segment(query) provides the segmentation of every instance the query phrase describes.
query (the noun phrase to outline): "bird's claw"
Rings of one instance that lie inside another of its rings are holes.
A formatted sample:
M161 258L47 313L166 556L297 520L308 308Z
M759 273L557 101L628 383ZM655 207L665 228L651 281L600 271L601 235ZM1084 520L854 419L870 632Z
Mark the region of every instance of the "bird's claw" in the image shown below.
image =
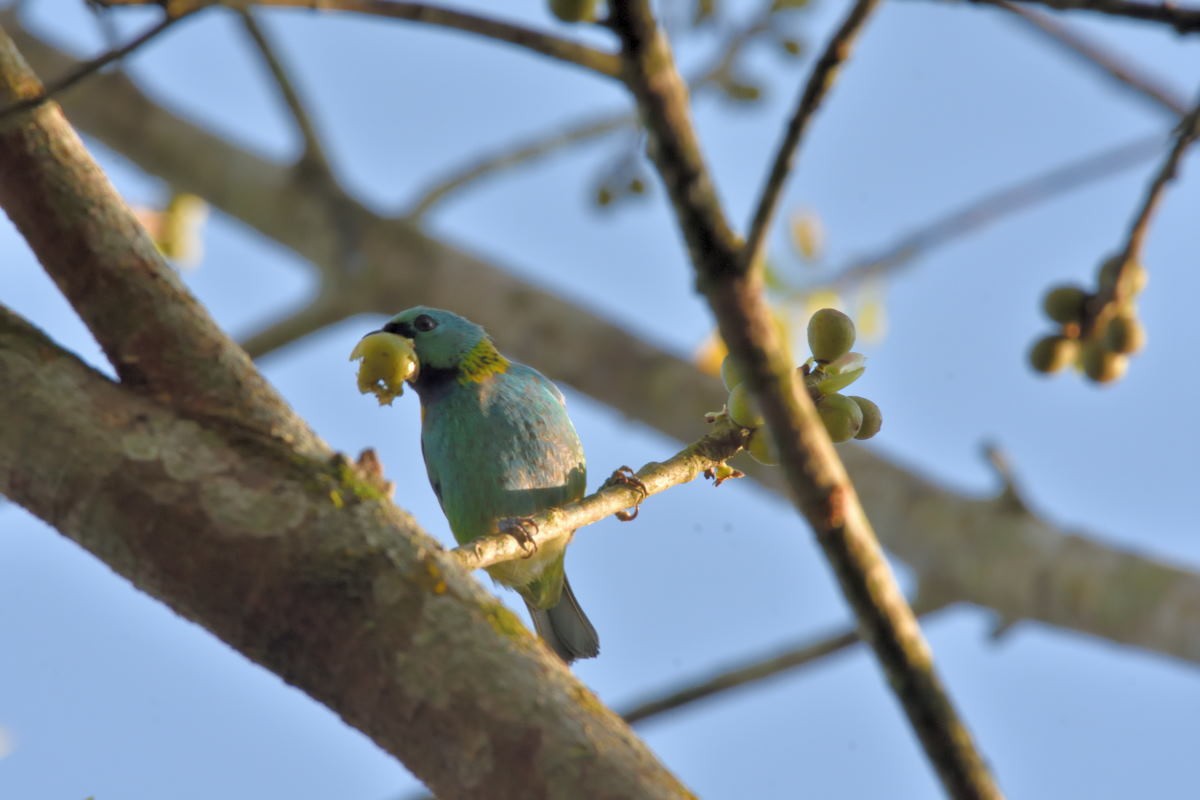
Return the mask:
M517 518L504 518L498 525L498 534L507 535L515 539L524 553L523 558L529 558L537 552L538 547L532 536L540 530L538 524L530 517L521 517Z
M643 482L629 466L621 466L610 475L601 488L618 485L622 485L633 489L639 492L640 496L630 510L623 510L616 512L615 516L622 522L627 522L636 519L639 513L641 503L649 496L649 491Z

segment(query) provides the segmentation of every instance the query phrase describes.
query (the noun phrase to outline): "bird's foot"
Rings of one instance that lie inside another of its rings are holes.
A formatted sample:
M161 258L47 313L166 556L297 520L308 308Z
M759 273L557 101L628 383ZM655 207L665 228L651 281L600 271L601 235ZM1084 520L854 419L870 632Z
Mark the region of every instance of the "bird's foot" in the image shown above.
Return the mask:
M502 519L498 525L498 534L512 536L518 543L525 554L522 558L529 558L537 552L538 547L532 536L538 532L539 527L532 517L516 517Z
M631 510L622 510L617 512L615 516L621 521L626 522L631 521L638 516L641 503L650 495L644 483L629 466L622 466L613 472L602 485L602 489L611 486L622 485L633 489L639 492L640 496L636 501Z

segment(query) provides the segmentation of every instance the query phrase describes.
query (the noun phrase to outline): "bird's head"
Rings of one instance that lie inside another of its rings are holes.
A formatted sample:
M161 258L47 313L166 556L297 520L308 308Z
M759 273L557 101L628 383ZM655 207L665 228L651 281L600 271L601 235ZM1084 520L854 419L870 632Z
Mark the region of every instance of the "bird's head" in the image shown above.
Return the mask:
M452 312L418 305L393 316L381 330L412 339L421 370L416 384L419 391L423 381L454 376L460 381L479 381L489 375L506 371L509 363L496 349L482 327Z

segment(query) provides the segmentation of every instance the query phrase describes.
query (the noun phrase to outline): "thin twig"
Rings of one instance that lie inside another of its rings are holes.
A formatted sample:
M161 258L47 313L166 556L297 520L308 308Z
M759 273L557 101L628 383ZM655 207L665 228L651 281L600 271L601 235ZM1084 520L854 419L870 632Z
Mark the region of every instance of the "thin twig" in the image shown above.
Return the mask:
M456 548L452 551L466 568L473 570L528 556L531 551L586 525L597 522L631 507L637 507L645 498L690 481L721 465L740 451L745 442L746 432L723 415L717 418L714 430L663 462L651 462L635 473L636 481L615 482L576 502L543 511L529 518L527 527L532 530L524 544L512 535L500 534L482 538Z
M294 83L266 34L248 8L241 8L238 12L244 27L260 54L290 112L303 141L304 149L301 160L324 175L332 177L332 169L311 117L299 95Z
M688 96L665 37L646 0L610 0L610 24L621 40L626 84L634 94L650 139L649 151L667 189L692 260L698 284L713 310L721 335L744 371L747 385L760 404L778 453L790 496L809 522L871 647L948 794L956 798L997 798L1001 795L981 755L936 672L931 652L886 560L854 488L784 348L764 292L761 270L741 270L742 246L729 225L691 123Z
M500 171L523 165L554 153L563 148L589 141L626 127L637 125L637 115L631 112L616 112L578 121L548 133L540 133L520 143L510 145L449 170L418 193L404 216L416 221L427 215L432 208L463 189ZM753 38L768 28L773 4L769 1L745 22L731 31L707 65L698 70L688 84L694 99L706 90L712 89L720 78L728 73L734 60Z
M769 655L744 658L737 665L726 667L710 676L671 690L663 695L642 701L619 713L629 724L635 724L704 699L735 689L741 688L807 665L841 652L862 641L858 629L850 628L839 633L782 647ZM950 603L947 599L923 600L919 597L912 604L914 613L922 617L944 608Z
M148 43L191 14L198 9L188 9L176 15L169 14L146 31L123 46L110 50L86 62L57 80L46 83L40 95L21 100L0 109L0 120L38 107L113 63L119 61L131 53Z
M768 230L781 197L782 188L793 167L799 142L808 125L834 81L836 72L849 56L854 42L872 13L879 6L879 0L857 0L829 42L815 65L801 93L759 198L744 247L742 265L744 269L749 269L757 262L765 245Z
M549 134L540 134L526 141L480 157L471 163L458 167L434 181L420 192L405 216L417 221L450 195L479 180L504 169L518 166L576 143L587 141L636 124L636 115L626 111L602 115L583 120Z
M1200 134L1200 99L1196 106L1190 111L1177 128L1175 142L1149 185L1131 224L1119 258L1119 266L1115 275L1106 287L1102 287L1095 303L1098 308L1117 298L1122 289L1128 282L1124 276L1140 258L1151 220L1164 195L1166 186L1175 178L1183 155L1191 144Z
M312 302L240 340L240 344L251 358L257 360L268 354L274 353L308 335L340 321L348 316L358 312L353 303L343 302L336 289L326 283L321 287L317 296Z
M1059 11L1084 11L1167 25L1173 28L1180 34L1200 32L1200 9L1192 7L1181 7L1173 2L1143 2L1139 0L1014 0L1019 3L1040 5ZM976 4L990 3L992 0L967 0Z
M1043 35L1089 65L1098 69L1140 97L1150 101L1159 108L1181 118L1188 109L1186 102L1154 77L1147 74L1101 45L1077 33L1046 14L1026 9L1009 0L991 0L996 6L1014 15L1030 29Z
M1008 215L1024 211L1088 184L1139 165L1161 151L1162 135L1138 139L1098 152L997 190L899 237L896 242L870 255L855 259L835 272L833 276L819 281L820 285L847 287L868 279L894 273L911 262L918 256L963 237Z
M233 8L243 8L250 5L266 8L291 8L315 12L342 12L422 23L471 33L515 45L565 63L569 63L610 78L620 78L620 59L614 54L552 34L484 16L423 3L394 0L248 0L195 0L198 6L223 5ZM100 4L112 7L158 5L162 0L97 0Z

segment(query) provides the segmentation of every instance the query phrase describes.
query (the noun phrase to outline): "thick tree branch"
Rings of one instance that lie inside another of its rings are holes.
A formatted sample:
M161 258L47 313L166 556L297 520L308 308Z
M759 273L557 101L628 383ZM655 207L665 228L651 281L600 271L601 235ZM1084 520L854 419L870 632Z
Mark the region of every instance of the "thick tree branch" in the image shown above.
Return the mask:
M857 0L817 60L803 88L763 187L752 219L744 248L743 269L750 269L762 255L771 223L780 200L784 183L792 171L799 143L810 122L836 79L841 65L848 59L855 40L878 5L878 0Z
M325 453L327 448L290 409L254 367L242 349L228 339L186 289L89 155L56 106L44 106L0 128L0 203L45 268L95 336L123 382L151 395L167 399L179 410L198 417L219 417L264 435L277 436L309 454ZM40 95L42 88L9 38L0 30L0 102L14 102Z
M87 549L132 582L332 709L399 759L441 796L466 798L691 797L612 711L607 710L507 611L362 475L345 463L307 458L280 441L251 437L229 426L197 423L98 374L7 310L0 311L0 491Z
M855 614L864 637L873 650L949 795L958 798L995 798L1001 796L964 724L959 718L933 666L932 655L882 553L852 486L779 338L763 292L761 269L745 270L744 251L725 220L692 126L687 92L675 68L671 51L645 0L613 0L611 23L621 40L626 83L635 95L652 144L650 151L670 195L701 287L715 313L722 336L746 373L748 385L759 400L778 449L790 496L809 522Z
M239 10L250 7L294 9L315 13L341 12L388 19L415 22L465 32L513 45L565 63L572 64L604 76L614 78L620 75L619 58L615 55L562 37L484 16L424 3L395 0L248 0L188 0L197 8L224 6ZM160 5L164 0L96 0L101 6L114 7Z
M502 265L474 256L401 222L383 220L356 203L350 206L356 229L362 232L363 270L344 273L335 229L331 226L320 195L312 186L294 184L286 166L269 163L163 110L121 75L101 75L84 90L70 92L62 99L75 123L151 174L198 195L305 258L342 290L343 316L373 312L389 315L416 299L454 308L495 332L507 352L631 417L684 442L695 438L697 418L722 404L727 394L718 381L699 372L693 364L568 301L520 279ZM953 598L987 607L1008 621L1034 620L1200 664L1200 574L1103 543L1103 537L1087 532L1066 530L1043 518L1014 514L1009 506L951 491L868 448L846 446L840 450L881 541L922 578L947 585ZM18 28L10 15L1 18L41 73L58 74L76 62ZM747 468L764 486L783 492L778 468ZM1126 593L1114 603L1111 587L1130 581L1153 590ZM259 340L263 348L280 346L288 337L280 322L271 341ZM1161 136L1151 151L1126 153L1129 161L1161 152ZM291 330L294 336L316 328L307 324Z
M570 533L583 526L597 522L631 507L637 508L648 497L716 470L740 451L749 432L733 424L723 414L715 422L716 429L665 461L647 464L633 475L636 480L610 482L596 492L573 503L541 512L529 518L532 530L526 543L519 542L514 536L502 534L482 538L460 546L453 551L465 568L475 570L501 562L530 556L531 550Z

